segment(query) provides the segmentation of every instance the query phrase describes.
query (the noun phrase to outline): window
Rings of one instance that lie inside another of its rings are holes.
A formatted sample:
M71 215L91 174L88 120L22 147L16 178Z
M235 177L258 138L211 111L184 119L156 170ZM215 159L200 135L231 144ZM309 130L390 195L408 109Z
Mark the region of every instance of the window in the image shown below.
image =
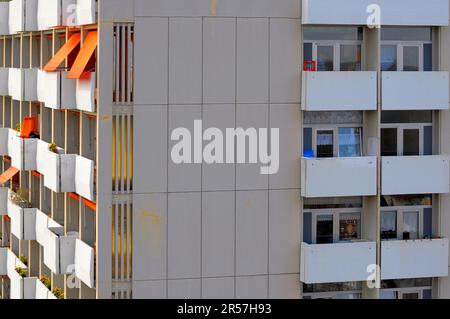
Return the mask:
M339 128L339 157L361 157L361 138L362 140L361 132L361 128Z
M317 61L317 71L361 71L362 65L362 28L350 27L306 27L304 31L304 58L307 62L311 60Z
M382 208L381 217L381 240L413 240L432 236L432 206L403 206L401 207L390 207Z
M362 128L358 127L350 127L346 125L340 126L331 126L313 125L304 129L304 154L309 154L313 155L308 157L326 158L339 157L358 157L362 156Z
M419 123L415 124L381 124L381 156L411 156L432 155L432 124L424 124Z
M381 31L381 71L432 71L432 43L431 28L422 28L383 28Z
M361 208L332 208L330 209L325 209L305 210L304 215L304 241L313 244L329 244L354 240L357 240L361 238Z

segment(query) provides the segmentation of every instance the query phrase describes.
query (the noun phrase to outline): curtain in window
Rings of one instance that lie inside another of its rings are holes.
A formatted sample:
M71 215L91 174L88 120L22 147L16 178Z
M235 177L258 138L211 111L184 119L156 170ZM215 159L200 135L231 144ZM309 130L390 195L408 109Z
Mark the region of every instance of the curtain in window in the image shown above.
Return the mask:
M361 128L339 128L339 157L357 157L361 156Z

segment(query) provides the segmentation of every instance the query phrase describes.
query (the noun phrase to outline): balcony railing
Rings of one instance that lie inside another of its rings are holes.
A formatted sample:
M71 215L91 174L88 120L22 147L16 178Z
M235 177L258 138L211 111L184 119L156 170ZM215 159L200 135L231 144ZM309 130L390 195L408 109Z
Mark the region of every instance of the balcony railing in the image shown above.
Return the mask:
M303 0L302 7L302 24L309 24L344 25L366 25L369 14L375 10L373 5L379 6L381 13L381 25L404 26L447 26L449 22L449 4L447 0L433 0L431 1L415 0L318 0Z
M450 159L446 154L441 156L425 156L383 157L381 167L382 174L381 178L382 190L382 195L396 195L419 194L432 194L449 193L450 173Z
M8 68L8 95L12 97L14 100L21 101L37 101L37 77L38 69L36 68L30 69Z
M8 86L9 69L0 67L0 96L5 96L9 95ZM1 2L0 5L2 4Z
M346 243L327 244L313 245L302 243L301 246L300 277L302 282L307 284L328 283L344 282L365 281L368 277L368 266L376 264L376 242L350 242Z
M425 240L391 241L383 241L381 245L381 276L383 280L396 279L421 278L444 277L448 277L449 257L449 239L424 239Z
M382 72L382 110L445 110L449 109L449 72Z
M302 93L302 108L307 111L334 111L357 110L376 110L377 106L377 72L362 72L303 72Z
M310 198L325 197L369 196L376 195L377 189L377 161L376 157L351 157L347 158L302 158L301 169L301 184L302 196Z

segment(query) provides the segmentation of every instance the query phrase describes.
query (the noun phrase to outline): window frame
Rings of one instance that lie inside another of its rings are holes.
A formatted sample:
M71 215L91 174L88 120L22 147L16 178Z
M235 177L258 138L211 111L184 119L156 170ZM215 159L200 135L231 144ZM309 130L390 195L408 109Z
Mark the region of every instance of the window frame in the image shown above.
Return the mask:
M304 210L304 214L309 212L311 215L311 243L316 246L317 242L317 216L326 216L333 215L333 244L342 243L347 242L339 240L340 234L339 235L340 218L341 214L359 213L360 217L360 228L357 241L362 238L361 234L363 222L362 208L332 208L328 209L312 209Z
M424 72L424 46L427 44L433 44L433 41L400 41L387 40L381 41L380 48L385 45L396 46L397 50L397 71L389 71L392 72L410 72L408 71L404 71L404 47L419 47L419 68L418 72ZM388 71L381 71L384 72L390 72Z
M423 218L425 209L432 209L432 205L423 205L419 206L395 206L381 207L380 213L382 214L385 212L391 212L396 211L397 233L397 239L380 239L383 241L403 241L403 231L404 227L403 220L403 213L408 212L418 212L419 224L418 235L418 239L423 238L423 231L424 225ZM381 217L380 219L380 237L381 235Z
M317 46L333 46L333 71L317 71L320 72L339 72L341 63L340 58L341 49L341 45L361 45L361 70L362 72L365 60L364 48L362 40L306 40L302 43L306 44L308 43L312 44L312 59L317 62ZM358 71L352 71L355 72L360 72Z
M433 127L433 123L409 123L393 124L388 123L388 124L380 124L380 130L387 129L397 129L397 156L404 156L403 141L404 143L404 130L419 130L419 155L416 156L424 156L425 147L424 142L424 137L425 127Z

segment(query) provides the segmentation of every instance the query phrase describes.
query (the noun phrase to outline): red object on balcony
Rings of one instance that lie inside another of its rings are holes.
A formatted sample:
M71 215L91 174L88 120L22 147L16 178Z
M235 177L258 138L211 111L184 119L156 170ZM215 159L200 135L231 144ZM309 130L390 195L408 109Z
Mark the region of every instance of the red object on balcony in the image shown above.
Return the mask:
M317 71L317 61L313 60L305 60L303 70L306 71L313 71L313 72Z
M10 167L9 169L5 171L1 176L0 174L0 184L3 185L13 178L19 171L19 170L13 167Z
M29 138L31 133L39 131L38 118L37 116L33 117L28 117L24 119L21 129L21 132L20 137L23 138Z

